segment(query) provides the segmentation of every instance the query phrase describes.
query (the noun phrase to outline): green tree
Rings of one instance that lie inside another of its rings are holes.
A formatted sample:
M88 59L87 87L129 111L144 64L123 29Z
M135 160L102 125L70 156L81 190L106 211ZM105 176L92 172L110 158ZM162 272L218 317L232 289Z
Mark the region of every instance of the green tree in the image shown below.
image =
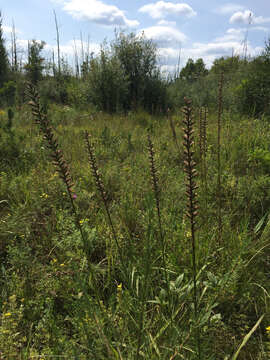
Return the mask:
M149 83L151 78L156 78L157 64L157 54L156 45L150 40L146 39L144 34L138 36L133 33L127 35L122 32L116 35L116 39L112 44L112 50L114 54L119 60L122 68L129 82L127 102L126 107L128 108L133 107L137 108L139 105L143 105L144 95L147 91L146 88Z
M263 114L270 114L270 38L265 42L265 47L261 54L247 63L246 67L245 76L243 76L241 83L236 89L236 94L238 98L238 108L241 112L246 114L255 116L259 116Z
M265 61L270 63L270 36L265 42L265 47L262 53L262 57L263 56Z
M249 64L248 71L245 78L241 82L241 83L236 89L236 94L239 99L239 105L238 107L241 112L253 116L259 116L263 114L270 114L270 63L268 59L263 56L259 56L253 60Z
M8 79L9 66L7 52L5 46L5 42L3 36L2 15L0 11L0 89L3 85Z
M126 97L128 92L128 87L129 83L121 64L116 56L110 54L108 50L104 48L101 51L99 56L90 61L90 70L87 78L88 80L90 100L103 111L114 112L121 109L126 101Z
M15 102L16 88L16 83L13 81L8 81L3 84L2 88L0 88L0 104L3 106L13 106Z
M218 75L222 72L227 75L230 74L234 74L238 71L245 65L246 65L246 61L241 59L240 56L232 56L230 57L221 57L217 59L215 59L212 66L210 70L210 73L218 74Z
M44 63L44 59L41 55L41 53L44 47L45 43L44 41L39 42L35 40L33 40L29 43L28 50L28 62L24 67L26 71L27 77L33 84L37 84L42 78L42 72L45 66Z
M195 61L197 62L194 62L194 60L190 58L187 62L185 66L186 67L183 67L180 73L180 78L187 81L192 82L196 80L200 77L204 76L208 74L208 70L207 70L205 65L203 59L200 58Z

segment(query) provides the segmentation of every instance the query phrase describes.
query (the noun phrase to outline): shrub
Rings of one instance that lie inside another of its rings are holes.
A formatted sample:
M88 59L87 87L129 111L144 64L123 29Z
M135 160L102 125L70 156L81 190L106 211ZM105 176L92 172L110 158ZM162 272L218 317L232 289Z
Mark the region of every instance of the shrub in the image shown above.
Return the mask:
M0 104L3 106L13 106L15 102L16 87L16 83L13 81L7 81L9 82L5 82L3 86L0 90Z

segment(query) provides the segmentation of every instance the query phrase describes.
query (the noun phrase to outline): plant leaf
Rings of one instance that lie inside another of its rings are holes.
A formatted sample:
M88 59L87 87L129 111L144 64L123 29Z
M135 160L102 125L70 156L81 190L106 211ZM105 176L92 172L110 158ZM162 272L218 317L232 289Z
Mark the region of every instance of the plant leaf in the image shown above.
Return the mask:
M264 317L264 315L262 315L250 331L244 338L242 342L233 356L231 360L235 360L237 359L240 352L243 347L244 347L251 336L255 331L257 329L261 322Z

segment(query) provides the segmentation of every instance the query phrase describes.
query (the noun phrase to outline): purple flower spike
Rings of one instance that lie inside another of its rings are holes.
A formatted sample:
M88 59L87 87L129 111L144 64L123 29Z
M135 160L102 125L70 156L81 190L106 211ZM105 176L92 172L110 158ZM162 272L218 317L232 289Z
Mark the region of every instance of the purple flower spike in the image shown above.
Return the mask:
M77 195L75 194L73 194L72 198L75 199L77 198Z

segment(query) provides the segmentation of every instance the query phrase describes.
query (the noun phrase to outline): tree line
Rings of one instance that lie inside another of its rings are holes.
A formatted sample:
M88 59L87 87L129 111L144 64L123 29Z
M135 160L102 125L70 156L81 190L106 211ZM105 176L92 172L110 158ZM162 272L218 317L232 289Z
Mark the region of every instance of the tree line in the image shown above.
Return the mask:
M165 76L161 72L158 62L158 51L154 42L146 38L143 33L139 36L133 33L128 34L121 32L115 34L115 39L110 43L104 42L100 47L99 54L95 55L82 48L82 55L79 59L76 47L74 52L75 60L75 71L69 66L68 61L61 57L60 52L58 27L56 15L55 20L58 46L57 57L52 53L52 59L46 59L43 55L45 42L33 40L28 42L27 56L24 62L18 60L18 49L15 28L13 24L11 40L11 55L7 50L3 33L2 17L0 12L0 107L21 106L24 102L24 93L25 81L30 81L38 87L44 104L51 102L85 108L90 105L100 110L112 113L141 109L151 113L166 112L168 108L176 108L183 105L183 96L190 96L197 106L206 106L215 108L217 103L217 83L221 73L224 72L224 106L232 111L236 111L249 115L258 116L270 113L270 38L266 41L264 50L261 54L253 58L237 56L223 57L216 59L209 70L202 59L188 59L187 63L179 72Z

